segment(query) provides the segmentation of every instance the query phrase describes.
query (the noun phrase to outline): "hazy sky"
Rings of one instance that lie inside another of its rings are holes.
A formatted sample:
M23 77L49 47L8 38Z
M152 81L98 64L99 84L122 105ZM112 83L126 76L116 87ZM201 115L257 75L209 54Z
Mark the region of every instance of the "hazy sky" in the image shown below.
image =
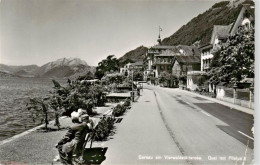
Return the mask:
M111 0L0 0L0 63L12 65L22 65L35 64L40 65L64 57L77 57L83 59L90 65L96 65L108 55L114 54L119 58L125 53L141 45L147 46L151 46L155 44L158 36L158 30L159 24L162 28L161 37L164 38L169 36L194 17L210 8L215 3L220 0L192 0L187 1L181 0L170 1L160 0L140 0L136 1L124 0L119 1Z

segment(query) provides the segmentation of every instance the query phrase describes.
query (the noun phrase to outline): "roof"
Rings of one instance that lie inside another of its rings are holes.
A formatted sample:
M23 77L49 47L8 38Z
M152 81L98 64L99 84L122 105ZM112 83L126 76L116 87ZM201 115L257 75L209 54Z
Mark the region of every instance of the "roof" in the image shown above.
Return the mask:
M178 49L173 49L175 50L170 49L166 49L168 50L162 51L163 52L157 55L154 56L169 56L180 55L180 51L179 53Z
M232 24L228 25L214 25L213 31L212 33L211 44L213 44L215 37L216 35L219 39L223 39L228 37L229 36L229 32L232 26Z
M131 65L138 66L143 65L143 62L141 61L137 61L139 62L131 63Z
M247 11L248 12L254 21L255 17L255 10L254 5L247 4L243 4L243 6L240 11L240 12L237 17L236 20L233 25L231 29L230 28L230 32L232 35L236 33L238 28L241 24L243 20L244 15Z
M156 45L151 48L158 49L174 49L177 47L175 46L161 45Z
M201 50L208 49L208 48L212 48L213 45L209 43L202 45L198 48Z
M199 47L194 46L180 45L179 44L178 48L184 50L185 54L185 55L189 56L193 55L197 56L201 56L199 55L201 54L199 49L197 48Z
M167 50L162 51L162 53L156 56L173 56L183 54L187 56L196 55L194 56L199 56L201 52L200 51L198 48L199 47L193 46L182 45L174 46L170 46L158 45L155 47L151 47L154 49L159 49L159 47L162 48L162 47L166 49Z
M255 19L255 10L254 6L253 6L249 4L243 4L243 7L248 11L251 16Z
M182 56L175 56L175 59L180 63L199 63L197 64L201 63L201 61L200 56L186 56L180 55Z

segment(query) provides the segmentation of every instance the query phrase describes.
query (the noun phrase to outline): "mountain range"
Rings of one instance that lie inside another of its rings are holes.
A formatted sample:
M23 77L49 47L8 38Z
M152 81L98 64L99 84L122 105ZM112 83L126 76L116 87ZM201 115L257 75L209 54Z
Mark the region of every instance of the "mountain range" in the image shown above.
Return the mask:
M74 77L83 75L87 73L87 72L91 72L94 73L95 71L95 67L89 66L85 61L78 58L63 58L47 63L39 67L39 66L35 65L19 66L15 66L0 64L0 68L1 76L10 77L10 75L12 75L11 77L15 76L22 77L36 77L53 78L57 78Z

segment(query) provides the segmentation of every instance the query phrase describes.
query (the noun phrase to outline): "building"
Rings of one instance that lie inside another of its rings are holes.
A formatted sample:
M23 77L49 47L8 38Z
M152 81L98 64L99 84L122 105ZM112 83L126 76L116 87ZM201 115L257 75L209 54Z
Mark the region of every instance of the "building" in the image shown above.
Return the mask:
M222 42L226 40L229 35L230 29L231 31L232 24L228 25L214 25L213 31L212 34L210 43L202 46L200 47L201 55L201 71L206 71L206 72L210 70L210 64L215 53L221 48L220 45Z
M206 79L205 77L206 73L207 72L199 71L188 71L187 74L187 89L194 91L195 90L207 90L202 88L205 88L201 86L203 86Z
M238 31L239 27L243 27L247 29L249 29L253 27L254 27L255 21L254 22L255 18L254 19L255 15L255 11L254 11L255 9L253 5L247 4L243 4L243 6L235 22L234 23L230 32L231 35L233 35Z
M187 46L183 45L173 46L163 45L161 44L160 35L157 41L158 41L158 45L156 45L148 49L147 53L144 60L144 78L145 80L150 79L147 77L151 76L155 78L156 79L158 79L161 73L165 71L171 74L172 72L172 67L173 61L175 56L192 56L194 55L199 56L200 52L198 48L194 46Z
M129 63L125 65L123 66L125 67L120 68L120 73L128 77L132 74L132 70L138 71L142 72L143 70L143 62L137 62L133 63Z
M218 52L221 48L221 43L226 41L230 35L233 35L238 32L239 28L243 28L248 29L254 27L254 7L248 4L243 4L243 7L242 7L238 16L236 20L233 24L227 25L214 25L210 42L208 44L204 45L203 45L199 48L201 52L201 72L189 72L187 78L187 88L194 90L199 87L198 86L197 81L193 80L197 79L203 75L211 69L210 66L213 58L217 51ZM209 92L214 92L216 87L212 84L209 84L209 89L208 87ZM237 5L233 6L233 7L237 6ZM237 3L238 4L238 0Z
M156 45L148 49L146 56L144 60L145 68L144 74L147 78L149 74L156 78L158 78L159 75L162 70L166 70L170 71L171 69L170 67L172 59L173 59L173 49L175 49L175 46L168 46L162 45L158 44L160 45Z
M201 52L201 71L206 71L206 72L210 70L210 66L212 59L217 51L220 50L221 46L220 46L223 41L226 41L229 35L234 35L238 30L241 27L249 29L253 27L254 25L254 7L249 5L250 4L243 4L243 6L236 20L233 24L227 25L214 25L210 42L208 44L204 45L203 45L199 48Z
M200 56L196 55L197 56L189 56L177 55L176 57L175 55L174 61L172 67L172 74L176 76L176 77L185 76L186 76L188 71L200 71Z

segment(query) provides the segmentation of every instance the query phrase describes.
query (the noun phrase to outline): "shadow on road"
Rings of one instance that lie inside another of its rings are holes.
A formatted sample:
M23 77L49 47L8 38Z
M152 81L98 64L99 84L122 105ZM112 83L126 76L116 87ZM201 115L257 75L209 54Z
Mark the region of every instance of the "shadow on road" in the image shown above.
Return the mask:
M251 137L253 137L251 130L252 127L254 122L254 118L253 115L247 114L243 112L229 108L229 107L221 105L222 104L212 103L193 103L197 106L213 116L221 120L229 125L230 126L216 126L231 136L235 138L244 144L247 145L248 138L249 139L250 139L249 146L252 149L254 145L254 141L240 133L237 131L240 131L247 135Z

